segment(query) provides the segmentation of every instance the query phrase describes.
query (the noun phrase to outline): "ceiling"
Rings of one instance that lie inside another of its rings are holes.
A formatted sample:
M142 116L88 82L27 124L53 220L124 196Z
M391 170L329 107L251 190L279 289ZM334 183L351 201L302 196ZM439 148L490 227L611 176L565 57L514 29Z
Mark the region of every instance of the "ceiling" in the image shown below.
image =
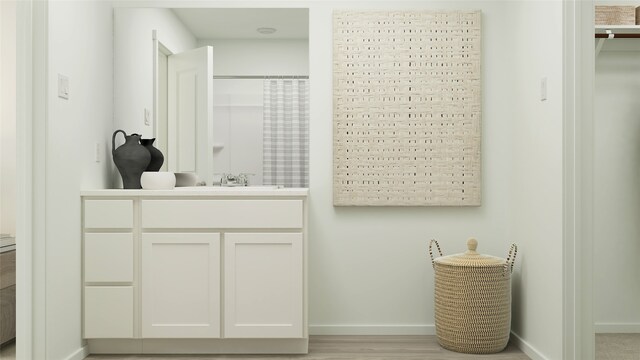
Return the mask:
M308 39L308 9L260 8L251 9L213 8L181 8L183 9L171 9L181 21L192 33L197 39ZM278 29L275 33L270 35L262 35L255 30L262 27L269 27Z

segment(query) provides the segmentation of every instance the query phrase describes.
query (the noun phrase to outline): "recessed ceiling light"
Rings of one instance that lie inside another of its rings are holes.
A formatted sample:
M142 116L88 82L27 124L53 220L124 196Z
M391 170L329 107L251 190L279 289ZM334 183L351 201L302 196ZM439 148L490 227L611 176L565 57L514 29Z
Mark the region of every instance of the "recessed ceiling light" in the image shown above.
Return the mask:
M255 30L261 34L267 35L275 33L277 30L277 29L269 27L260 27Z

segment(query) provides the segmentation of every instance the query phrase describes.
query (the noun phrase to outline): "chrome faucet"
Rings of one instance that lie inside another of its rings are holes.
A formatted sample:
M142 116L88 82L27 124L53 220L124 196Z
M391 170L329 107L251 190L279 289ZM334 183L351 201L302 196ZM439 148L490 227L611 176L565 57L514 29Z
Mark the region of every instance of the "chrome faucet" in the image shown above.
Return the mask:
M249 176L255 175L248 173L242 173L235 175L228 173L222 173L221 175L220 186L227 186L231 187L236 186L249 186Z

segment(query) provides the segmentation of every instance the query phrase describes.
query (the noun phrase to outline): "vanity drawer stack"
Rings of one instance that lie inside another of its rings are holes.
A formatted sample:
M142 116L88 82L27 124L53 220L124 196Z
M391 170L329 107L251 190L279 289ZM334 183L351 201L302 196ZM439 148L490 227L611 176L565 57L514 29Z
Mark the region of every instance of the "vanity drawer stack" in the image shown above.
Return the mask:
M134 334L134 259L135 247L133 230L134 224L133 199L122 200L86 200L83 205L84 213L83 269L84 295L84 338L132 338Z
M239 196L202 197L138 196L117 200L84 198L84 336L95 344L101 339L128 339L125 348L144 352L170 353L181 350L196 353L260 353L265 346L268 352L306 352L308 342L306 288L306 189L304 195L295 197Z

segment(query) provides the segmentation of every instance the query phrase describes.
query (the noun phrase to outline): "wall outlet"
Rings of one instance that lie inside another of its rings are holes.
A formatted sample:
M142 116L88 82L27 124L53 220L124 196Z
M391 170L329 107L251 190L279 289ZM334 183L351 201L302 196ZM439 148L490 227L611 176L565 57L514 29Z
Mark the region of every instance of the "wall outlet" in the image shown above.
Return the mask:
M541 77L540 90L540 100L542 101L546 101L547 99L547 77L543 77L542 79Z
M65 99L69 99L69 79L66 75L58 74L58 97Z
M150 110L146 108L144 110L144 124L148 126L151 125L150 120Z

